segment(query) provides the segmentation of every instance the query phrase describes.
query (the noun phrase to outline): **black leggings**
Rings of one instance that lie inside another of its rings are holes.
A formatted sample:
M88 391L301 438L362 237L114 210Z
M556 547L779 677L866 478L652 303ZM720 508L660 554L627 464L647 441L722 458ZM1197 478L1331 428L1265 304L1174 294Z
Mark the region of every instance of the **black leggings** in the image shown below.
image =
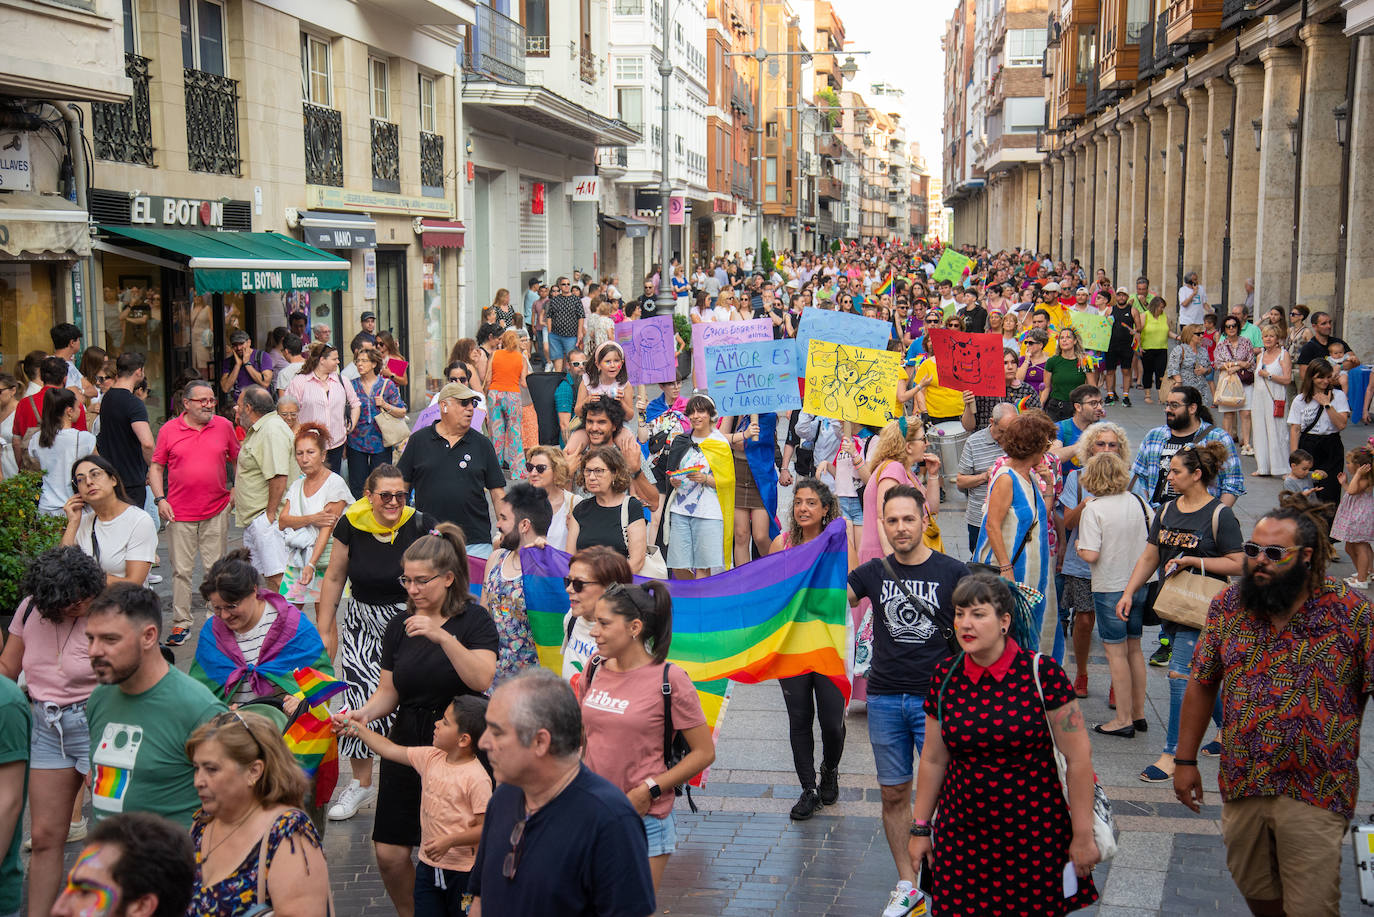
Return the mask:
M1165 380L1165 372L1168 354L1167 349L1147 349L1140 352L1142 367L1142 385L1147 392L1153 389L1162 387Z
M812 672L801 675L779 679L789 719L789 734L796 772L803 789L815 789L816 781L812 725L819 713L823 752L822 767L837 768L843 752L845 733L843 697L838 687L827 677Z

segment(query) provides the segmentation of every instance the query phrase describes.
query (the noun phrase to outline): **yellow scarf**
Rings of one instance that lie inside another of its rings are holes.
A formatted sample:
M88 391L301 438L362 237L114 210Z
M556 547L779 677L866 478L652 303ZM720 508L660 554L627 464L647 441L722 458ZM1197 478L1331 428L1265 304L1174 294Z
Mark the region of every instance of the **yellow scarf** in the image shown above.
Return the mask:
M408 505L403 507L399 520L391 527L384 526L376 519L369 501L365 498L360 498L346 509L344 515L353 526L360 531L376 535L390 535L391 544L395 542L396 532L415 514L415 509Z

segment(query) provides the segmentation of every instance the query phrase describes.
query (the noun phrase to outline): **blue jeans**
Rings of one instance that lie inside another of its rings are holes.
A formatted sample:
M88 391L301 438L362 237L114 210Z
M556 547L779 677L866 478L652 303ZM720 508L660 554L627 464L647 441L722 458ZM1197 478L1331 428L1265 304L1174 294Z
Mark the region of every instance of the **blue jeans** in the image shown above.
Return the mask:
M1071 621L1066 621L1064 615L1063 591L1065 580L1063 573L1054 573L1054 580L1057 618L1055 626L1055 637L1051 655L1055 662L1062 665L1066 649L1065 628L1071 627ZM1037 628L1037 634L1041 630Z
M913 694L870 695L867 701L867 715L870 741L875 759L877 780L881 786L897 786L912 781L914 774L914 759L923 747L926 715L922 696Z
M1173 639L1169 670L1170 706L1164 753L1172 756L1176 751L1182 702L1188 684L1195 647L1200 631L1186 627L1179 627ZM1221 710L1221 696L1219 691L1212 714L1213 722L1219 727L1222 721ZM1184 677L1174 677L1177 672Z
M413 897L415 917L463 917L462 900L467 891L469 872L441 869L417 861L415 886Z

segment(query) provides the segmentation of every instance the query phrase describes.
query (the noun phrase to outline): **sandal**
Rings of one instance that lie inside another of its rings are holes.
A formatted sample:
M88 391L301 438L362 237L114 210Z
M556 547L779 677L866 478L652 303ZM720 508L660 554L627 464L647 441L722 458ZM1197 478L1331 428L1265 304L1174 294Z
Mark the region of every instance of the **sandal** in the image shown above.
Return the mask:
M1173 775L1166 772L1154 765L1150 765L1139 775L1139 779L1144 782L1151 783L1163 783L1172 781Z
M1089 696L1088 685L1088 678L1086 674L1081 674L1076 677L1074 684L1075 695L1079 698L1085 698Z

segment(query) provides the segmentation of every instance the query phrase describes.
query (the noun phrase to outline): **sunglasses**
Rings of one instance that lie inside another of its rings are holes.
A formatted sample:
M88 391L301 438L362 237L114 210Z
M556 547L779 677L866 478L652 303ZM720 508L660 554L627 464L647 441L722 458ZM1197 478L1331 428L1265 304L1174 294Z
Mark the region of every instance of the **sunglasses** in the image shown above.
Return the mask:
M454 376L450 376L448 380L450 382L456 382L461 383L465 385L468 384L468 377L459 375Z
M541 474L548 471L550 467L548 464L536 464L532 462L527 462L525 467L528 473L537 473Z
M1300 546L1285 547L1274 545L1262 545L1249 541L1242 543L1242 550L1246 556L1253 559L1263 554L1266 559L1274 563L1280 563L1299 550Z
M479 400L476 396L464 399L458 399L458 404L468 407L475 407L479 404Z
M511 848L504 859L502 869L502 876L508 880L514 880L521 856L520 849L524 834L526 825L530 816L526 814L520 821L516 823L511 833L509 841Z
M569 366L578 368L586 366L586 361L569 361Z
M600 585L596 582L591 580L585 580L568 576L564 576L563 581L566 589L570 589L575 593L581 594L587 586L591 586Z
M265 760L266 756L265 750L260 742L240 713L236 710L230 710L215 717L211 722L214 727L222 727L236 722L246 731L256 746L259 758Z
M382 504L397 503L403 505L407 502L408 492L376 492L375 494Z

